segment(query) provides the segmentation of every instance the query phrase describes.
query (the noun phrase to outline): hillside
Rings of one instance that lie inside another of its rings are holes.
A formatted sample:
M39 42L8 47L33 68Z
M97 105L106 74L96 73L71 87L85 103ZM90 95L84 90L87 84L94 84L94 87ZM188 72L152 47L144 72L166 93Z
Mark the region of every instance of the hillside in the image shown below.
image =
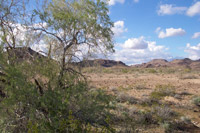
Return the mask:
M94 60L85 60L78 63L78 65L80 65L82 67L94 67L98 66L107 67L126 67L128 66L124 63L120 61L109 60L101 59L96 59Z
M184 58L186 59L177 59L170 61L168 61L164 59L153 59L152 61L145 63L134 65L130 66L132 67L141 68L157 68L161 67L178 68L186 68L190 69L199 70L200 68L200 60L192 60L188 58ZM128 67L126 64L121 61L110 60L106 59L96 59L92 60L84 60L73 64L78 65L82 67L94 67L98 66L105 67ZM13 52L17 58L18 61L20 62L24 60L27 60L32 61L37 58L45 58L45 56L39 53L28 47L19 47L21 48L16 48L12 50L12 54Z
M28 61L32 61L36 59L43 58L45 58L45 56L35 51L29 47L16 47L18 48L10 49L9 48L8 53L18 61L16 62L21 62L25 60Z
M131 67L144 68L151 68L166 67L181 68L197 69L200 69L200 60L195 60L195 61L188 58L184 58L186 59L176 59L172 61L168 62L167 60L161 59L155 59L149 62L136 65L132 65Z

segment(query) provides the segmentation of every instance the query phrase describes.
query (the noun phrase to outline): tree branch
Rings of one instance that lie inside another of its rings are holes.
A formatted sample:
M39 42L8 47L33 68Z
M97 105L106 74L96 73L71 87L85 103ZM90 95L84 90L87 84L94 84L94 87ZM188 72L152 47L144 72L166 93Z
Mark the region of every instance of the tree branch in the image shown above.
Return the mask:
M38 79L34 79L36 84L37 85L41 96L44 94L43 88L42 88L37 80Z

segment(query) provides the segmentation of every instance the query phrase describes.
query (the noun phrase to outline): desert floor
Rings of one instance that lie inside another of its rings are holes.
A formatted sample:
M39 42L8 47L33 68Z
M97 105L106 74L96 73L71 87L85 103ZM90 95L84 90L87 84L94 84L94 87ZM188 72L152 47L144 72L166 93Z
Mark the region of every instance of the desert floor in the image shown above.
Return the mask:
M152 96L153 92L157 91L161 87L165 86L165 91L170 91L173 87L173 95L166 95L161 98L157 98L164 104L165 104L180 115L190 119L193 124L200 127L200 108L192 103L192 99L195 97L200 96L200 71L193 71L182 69L178 70L162 69L151 69L119 68L89 68L84 71L85 75L87 75L91 85L95 87L104 89L109 93L117 96L121 94L127 95L133 97L139 101L143 101L148 100ZM149 108L138 103L136 104L130 104L124 103L123 105L129 108L133 106L140 109L144 109ZM149 129L145 132L164 132L160 129L155 129L157 128ZM193 132L200 132L200 130L196 131L190 131Z

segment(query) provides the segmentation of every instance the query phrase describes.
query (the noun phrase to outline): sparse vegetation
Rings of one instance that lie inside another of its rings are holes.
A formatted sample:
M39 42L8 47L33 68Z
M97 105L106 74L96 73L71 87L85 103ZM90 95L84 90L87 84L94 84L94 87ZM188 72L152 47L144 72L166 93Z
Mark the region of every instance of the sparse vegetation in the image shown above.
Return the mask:
M174 120L174 119L177 115L178 114L169 108L170 107L165 106L161 107L163 106L156 106L153 111L153 113L157 114L156 115L156 119L157 119L159 123L164 123L169 121Z
M144 84L140 84L140 85L135 86L135 89L139 90L143 90L148 89Z
M200 96L197 96L192 99L192 103L195 104L195 105L200 107Z
M117 96L117 101L119 102L123 102L121 103L127 102L131 104L136 104L137 103L137 99L132 96L131 96L128 94L124 92L120 92L122 93L118 93Z
M140 65L128 66L120 61L116 61L103 59L87 60L97 56L101 53L106 54L114 52L113 37L114 37L113 28L116 25L110 20L109 13L109 7L107 1L101 0L38 0L34 1L26 0L0 0L0 132L5 133L9 132L48 133L94 133L120 133L145 132L149 133L154 132L164 133L183 132L200 132L199 118L200 100L199 80L200 75L198 61L193 61L189 59L177 60L171 62L164 60L154 60ZM158 50L166 47L160 46L143 40L140 42L145 42L145 49L147 44L147 48L157 46ZM31 49L40 43L45 44L44 48L39 49L39 53Z
M173 86L169 85L157 85L155 90L151 93L150 97L153 99L161 100L163 97L168 96L174 96L175 94L175 90Z

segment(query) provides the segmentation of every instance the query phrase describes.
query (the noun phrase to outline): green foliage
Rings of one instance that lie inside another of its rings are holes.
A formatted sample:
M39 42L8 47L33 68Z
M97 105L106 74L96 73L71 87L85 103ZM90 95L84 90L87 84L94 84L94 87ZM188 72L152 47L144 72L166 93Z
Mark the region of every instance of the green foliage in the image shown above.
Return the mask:
M191 69L187 68L182 71L185 73L190 73L191 71Z
M124 73L128 73L129 72L128 69L125 68L121 70L123 74Z
M0 0L0 19L1 21L0 30L3 34L1 35L0 62L0 132L28 132L32 133L45 132L92 132L96 131L109 132L114 132L110 125L110 110L113 109L112 96L108 95L103 91L99 89L89 87L85 78L80 71L69 67L69 63L74 58L79 46L86 43L91 48L104 48L105 52L109 51L113 52L113 33L111 29L114 26L109 17L107 3L102 0L73 0L69 1L61 0L47 0L39 2L39 6L35 8L32 14L26 14L27 5L26 0L18 1L10 1ZM47 44L49 45L48 53L48 57L40 57L34 56L29 59L22 58L14 52L17 46L27 45L33 42L38 42L39 39L48 40ZM15 31L23 27L23 28L31 31L31 39L25 36L24 40L20 40L17 36ZM9 47L5 53L4 46ZM89 55L91 51L87 51ZM53 60L52 57L58 60Z
M113 33L111 29L113 25L108 15L108 11L107 3L102 0L80 0L76 1L50 0L41 3L43 4L42 9L38 8L34 10L34 13L37 18L40 18L36 20L42 23L46 23L46 27L38 28L34 28L43 32L47 36L53 36L57 41L57 47L53 50L58 50L59 48L62 52L64 51L65 56L70 53L74 55L74 53L79 45L87 44L90 50L93 49L95 52L101 46L105 48L104 52L110 51L114 52L113 45L113 41L112 39ZM59 33L62 36L58 36ZM61 57L63 53L61 52ZM91 51L89 51L89 55L90 53Z
M196 106L200 106L200 96L197 96L192 99L192 103L196 105Z
M156 73L158 72L154 69L148 69L148 72L151 73Z
M168 96L174 96L175 94L175 90L173 86L169 85L160 85L156 86L156 89L151 93L150 97L154 99L161 100L163 97Z
M1 68L1 72L5 74L5 76L1 76L1 79L4 78L6 82L2 83L4 87L0 89L6 94L6 97L1 100L0 105L1 122L0 126L1 132L7 131L8 132L80 132L89 130L89 125L95 126L104 130L111 131L111 129L107 120L112 115L108 111L114 107L111 105L112 97L105 94L102 90L96 89L90 89L85 81L80 79L79 75L66 72L63 80L68 84L64 88L60 88L58 81L58 75L55 62L53 62L50 60L39 60L32 63L20 63L9 65L3 55L1 53L1 60L0 64ZM36 84L34 80L37 80L40 85Z
M169 108L170 107L164 106L156 106L153 110L153 112L156 116L157 121L160 123L164 123L168 121L173 120L177 115L178 114Z

